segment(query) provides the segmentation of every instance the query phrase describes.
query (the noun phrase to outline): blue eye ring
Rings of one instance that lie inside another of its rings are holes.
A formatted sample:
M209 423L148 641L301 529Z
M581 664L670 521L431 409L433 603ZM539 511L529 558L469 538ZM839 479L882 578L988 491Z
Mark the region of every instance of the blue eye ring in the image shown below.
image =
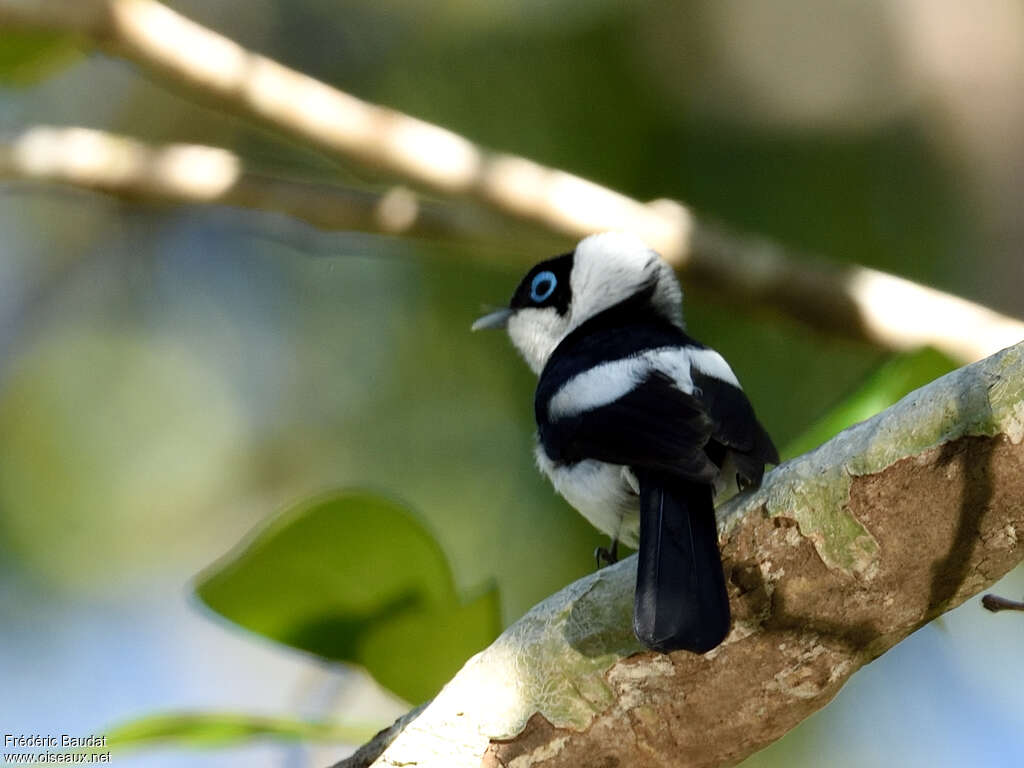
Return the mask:
M536 303L541 303L550 297L554 291L557 285L557 279L554 273L548 270L536 274L531 282L530 299Z

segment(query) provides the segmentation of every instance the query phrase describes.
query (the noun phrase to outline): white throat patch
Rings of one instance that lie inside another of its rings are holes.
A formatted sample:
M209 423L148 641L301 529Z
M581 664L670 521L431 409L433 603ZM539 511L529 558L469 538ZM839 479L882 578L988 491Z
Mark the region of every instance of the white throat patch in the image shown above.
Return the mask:
M568 332L568 318L560 315L554 307L538 308L521 308L509 318L507 326L509 337L528 365L535 374L539 375L556 347Z

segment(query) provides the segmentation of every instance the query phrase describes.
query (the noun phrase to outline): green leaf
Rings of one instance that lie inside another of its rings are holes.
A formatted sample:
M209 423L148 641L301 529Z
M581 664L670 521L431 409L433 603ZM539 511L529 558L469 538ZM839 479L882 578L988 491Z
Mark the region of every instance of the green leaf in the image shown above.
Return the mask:
M442 684L448 680L469 657L489 644L500 630L500 608L497 589L491 588L466 605L456 605L432 611L406 611L380 623L367 632L360 647L360 660L371 671L381 684L397 692L406 691L405 698L411 701L423 701L434 695ZM438 677L431 660L442 651L453 662L448 671ZM422 653L417 649L426 649L428 653Z
M784 459L799 455L817 447L844 429L868 418L890 406L912 391L957 368L957 363L939 352L930 348L923 349L893 358L874 371L857 390L788 445L783 452Z
M0 84L20 86L26 85L42 80L68 65L83 54L75 37L59 33L4 30L0 38Z
M379 728L368 725L356 725L328 722L315 722L232 713L214 712L210 713L165 713L148 716L116 726L108 730L106 748L137 748L171 743L175 746L202 748L224 747L247 743L258 738L293 741L327 741L359 744L369 740Z
M330 660L363 664L376 679L409 701L421 701L433 695L470 656L491 641L501 628L497 589L492 588L466 602L459 599L445 556L434 538L411 512L387 498L364 492L343 492L299 505L281 515L201 577L196 591L209 607L247 629Z

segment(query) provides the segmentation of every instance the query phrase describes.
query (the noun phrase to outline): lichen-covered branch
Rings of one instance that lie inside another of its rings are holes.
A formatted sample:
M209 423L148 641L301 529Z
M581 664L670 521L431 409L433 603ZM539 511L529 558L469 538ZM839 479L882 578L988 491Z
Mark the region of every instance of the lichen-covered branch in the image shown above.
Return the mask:
M1024 324L972 303L875 270L858 267L832 267L795 258L769 243L739 236L705 222L680 203L665 200L644 203L574 175L519 157L488 151L452 131L357 98L249 50L153 0L0 0L0 26L64 30L140 64L165 83L181 87L220 108L256 120L303 144L423 190L468 201L571 241L600 230L623 229L635 232L684 273L688 282L709 284L731 299L780 310L826 331L901 350L928 344L962 361L973 361L1024 338ZM247 196L237 192L238 204L268 197L257 190ZM306 219L324 218L318 214L304 216L292 205L292 211Z
M1024 530L1024 343L934 381L872 419L848 429L818 449L776 468L757 492L731 500L720 512L723 550L735 625L724 644L707 655L646 653L632 636L630 617L636 558L631 558L586 577L539 604L466 665L373 765L434 767L627 765L634 766L729 766L776 739L830 700L852 673L928 621L990 585L1024 558L1019 532Z

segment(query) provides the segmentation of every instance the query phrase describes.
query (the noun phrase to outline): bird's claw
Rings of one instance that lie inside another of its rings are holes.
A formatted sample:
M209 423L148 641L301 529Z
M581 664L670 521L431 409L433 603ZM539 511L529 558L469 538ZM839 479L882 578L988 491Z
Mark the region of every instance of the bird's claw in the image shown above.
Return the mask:
M594 554L597 569L616 563L618 559L617 553L618 543L618 539L612 539L611 546L607 548L599 546L595 549Z

